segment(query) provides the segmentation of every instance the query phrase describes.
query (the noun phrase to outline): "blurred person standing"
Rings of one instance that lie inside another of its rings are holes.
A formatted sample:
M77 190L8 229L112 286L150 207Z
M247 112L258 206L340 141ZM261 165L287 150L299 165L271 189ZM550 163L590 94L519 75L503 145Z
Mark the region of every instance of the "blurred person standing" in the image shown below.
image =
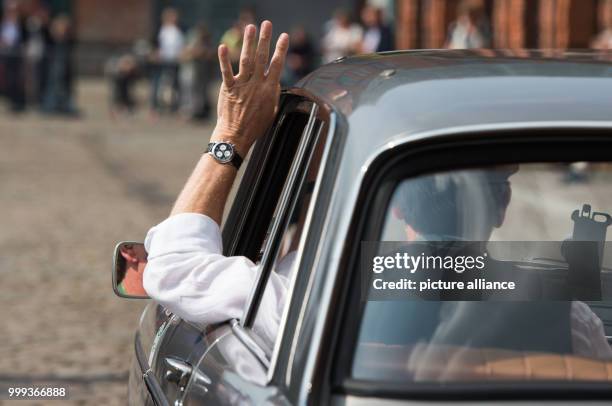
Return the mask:
M0 53L3 62L5 75L4 81L11 110L15 112L19 112L25 110L25 87L23 67L24 67L24 45L26 41L26 30L20 15L17 1L10 0L4 3L2 21L0 24Z
M184 45L184 37L182 32L178 25L179 19L178 11L174 8L168 7L163 10L161 18L162 22L156 40L157 48L153 55L152 89L151 90L151 108L154 113L158 113L161 107L160 96L161 98L162 87L167 83L170 87L170 110L174 112L178 109L180 97L179 74L179 64Z
M394 41L392 29L383 22L383 13L381 9L367 4L362 10L361 17L365 30L361 44L360 52L366 54L378 52L390 51L394 49Z
M355 54L359 49L362 40L363 32L360 26L352 22L349 13L344 10L339 10L334 13L334 18L327 32L322 41L323 61L325 63L331 62L341 57Z
M125 54L117 58L113 58L107 65L106 70L111 82L112 100L111 113L113 117L124 114L132 114L136 106L136 100L133 88L140 75L139 67L137 59L133 54Z
M64 15L59 15L52 20L50 31L51 42L49 51L48 72L44 94L42 108L43 112L76 116L78 112L74 103L74 71L73 62L74 40L72 33L71 22L68 16Z
M49 60L49 49L51 45L51 36L49 26L50 15L48 9L39 2L33 6L33 7L25 22L27 34L27 41L25 45L26 71L27 102L32 104L41 106L43 102L44 93L48 76Z
M215 73L212 67L216 53L216 49L212 45L210 35L204 23L199 23L188 35L187 42L183 54L181 69L181 82L182 110L186 117L192 119L204 119L208 118L211 108L211 103L208 96L210 84Z
M445 47L449 49L463 49L486 48L491 47L491 31L490 26L485 14L484 8L481 2L473 0L464 0L459 3L457 11L458 18L449 27L449 33Z
M294 85L298 80L305 76L313 70L315 62L315 49L313 44L303 26L296 26L292 31L290 35L292 39L288 51L286 58L286 68L282 80L282 85L287 86Z

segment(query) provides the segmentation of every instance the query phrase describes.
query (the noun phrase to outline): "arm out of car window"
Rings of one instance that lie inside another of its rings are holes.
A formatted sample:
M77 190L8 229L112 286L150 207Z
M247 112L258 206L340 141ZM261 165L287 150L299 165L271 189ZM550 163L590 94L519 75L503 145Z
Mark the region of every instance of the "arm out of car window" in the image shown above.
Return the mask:
M179 196L169 218L149 231L145 243L149 255L144 277L144 287L151 297L174 313L187 320L200 323L216 323L240 316L256 275L256 265L244 257L223 257L219 225L237 170L233 165L220 163L209 154L203 154ZM256 27L252 25L246 26L238 75L233 74L227 47L222 44L219 48L219 59L223 82L219 95L217 123L210 142L225 142L233 145L237 154L244 158L257 139L263 136L272 123L277 110L280 91L279 81L288 46L288 34L280 34L272 60L268 64L272 25L269 21L264 21L261 26L258 44L256 41ZM263 301L275 308L282 300L286 280L279 278L274 278L279 290Z

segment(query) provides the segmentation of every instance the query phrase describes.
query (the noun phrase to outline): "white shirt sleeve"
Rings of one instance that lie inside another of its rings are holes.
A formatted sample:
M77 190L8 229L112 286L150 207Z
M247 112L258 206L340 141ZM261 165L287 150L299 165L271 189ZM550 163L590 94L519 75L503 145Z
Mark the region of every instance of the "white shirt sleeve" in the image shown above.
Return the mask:
M145 238L145 247L148 253L148 261L144 275L144 287L150 297L184 320L203 325L223 322L235 318L241 318L257 274L258 266L245 257L227 257L222 255L222 241L219 226L208 216L192 213L185 213L172 216L150 230ZM288 283L287 278L272 271L258 312L265 316L256 318L256 325L263 334L266 341L274 341L285 300Z

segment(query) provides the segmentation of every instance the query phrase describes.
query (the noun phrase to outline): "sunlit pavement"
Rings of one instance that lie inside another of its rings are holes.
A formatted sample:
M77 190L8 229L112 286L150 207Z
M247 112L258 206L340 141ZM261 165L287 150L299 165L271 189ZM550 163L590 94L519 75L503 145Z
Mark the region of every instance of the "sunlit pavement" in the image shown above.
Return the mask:
M170 116L152 120L145 108L135 116L111 120L107 103L109 99L107 84L99 81L80 82L78 99L84 115L79 119L59 119L32 113L14 116L2 110L0 114L0 265L1 278L0 305L3 316L0 334L0 382L44 382L70 387L71 404L126 404L127 374L133 347L133 334L144 302L118 299L112 294L110 274L112 248L118 240L142 240L148 228L166 217L173 201L196 160L205 149L210 130L210 124L192 124Z

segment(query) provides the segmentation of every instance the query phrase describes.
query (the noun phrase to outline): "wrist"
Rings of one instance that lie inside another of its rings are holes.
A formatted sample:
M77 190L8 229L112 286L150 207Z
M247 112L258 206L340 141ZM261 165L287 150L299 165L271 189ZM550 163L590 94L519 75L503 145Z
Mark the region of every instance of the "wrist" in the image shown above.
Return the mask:
M223 128L215 127L209 142L228 142L235 146L234 147L237 153L244 159L248 153L252 144L241 135L238 131Z

